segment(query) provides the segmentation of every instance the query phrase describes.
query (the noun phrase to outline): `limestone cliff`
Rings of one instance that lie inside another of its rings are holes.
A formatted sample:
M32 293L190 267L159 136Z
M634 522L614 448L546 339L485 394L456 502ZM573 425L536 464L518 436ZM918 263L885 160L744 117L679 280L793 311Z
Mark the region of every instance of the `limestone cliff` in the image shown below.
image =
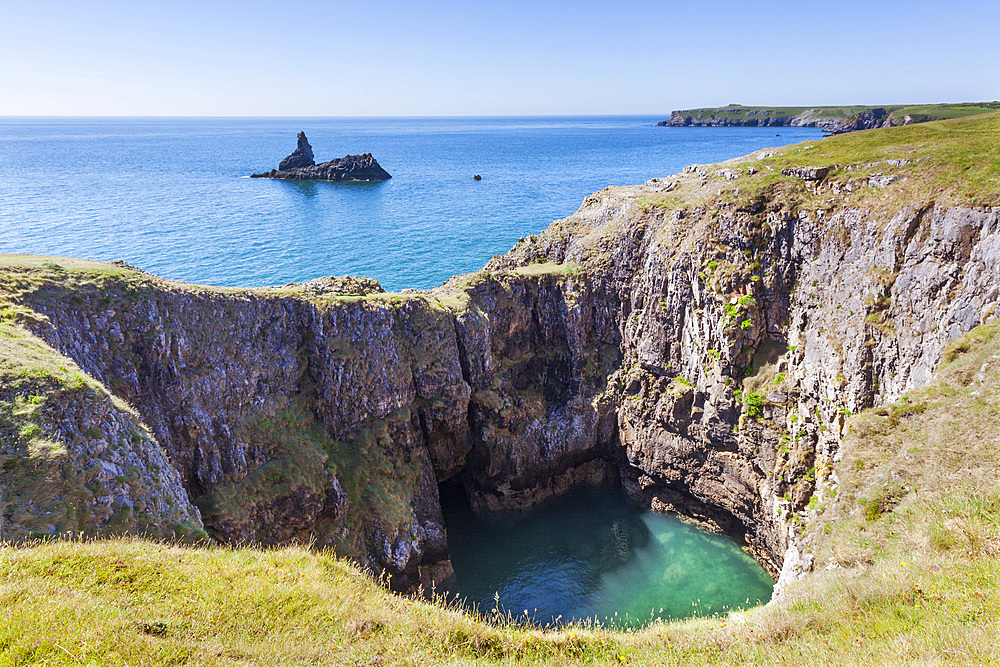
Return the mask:
M66 403L57 393L32 394L56 412L33 416L47 437L79 460L103 469L114 463L114 447L94 447L132 424L140 433L128 451L145 452L139 479L121 481L123 492L79 491L77 506L106 508L48 524L19 494L2 493L7 535L117 529L108 519L136 495L170 498L175 516L223 541L277 543L314 539L391 574L400 588L447 574L447 543L436 484L459 479L480 509L524 507L576 484L620 479L631 494L658 509L672 510L745 538L762 564L788 578L809 566L808 545L799 542L797 526L837 485L832 475L845 415L927 382L945 343L995 315L1000 279L1000 189L995 171L998 121L974 119L889 130L861 143L849 135L751 156L631 187L606 189L587 198L578 213L523 241L478 273L457 277L433 291L386 295L373 281L331 279L280 288L241 290L196 287L160 279L121 265L16 257L2 258L2 330L52 354L55 367L78 365L98 395L120 403L117 420L93 421L94 405ZM24 431L25 390L3 391L4 453L38 468L44 461L39 432ZM20 473L5 464L3 482L8 488ZM93 429L93 440L79 439L79 429Z
M307 541L332 546L394 576L403 588L419 581L421 564L447 573L447 548L437 489L438 482L461 473L480 507L523 505L603 471L603 449L615 435L611 409L590 404L619 357L614 315L581 279L549 266L500 275L475 274L429 294L385 295L373 280L327 280L261 291L202 288L162 280L126 266L13 256L3 264L4 302L13 330L36 346L50 345L83 367L101 391L135 407L171 463L132 482L156 497L158 485L179 486L183 510L214 537L229 543ZM24 498L3 494L8 538L33 532L16 519L25 513ZM43 533L104 530L103 518L57 523L34 516ZM82 451L69 427L58 444L97 467L111 464L106 451ZM4 441L5 449L37 450L32 434ZM39 402L64 408L62 395L39 394ZM95 507L101 500L97 492L78 502ZM87 410L79 408L73 419L90 423ZM608 337L607 344L593 345L594 333ZM11 403L11 429L19 426Z

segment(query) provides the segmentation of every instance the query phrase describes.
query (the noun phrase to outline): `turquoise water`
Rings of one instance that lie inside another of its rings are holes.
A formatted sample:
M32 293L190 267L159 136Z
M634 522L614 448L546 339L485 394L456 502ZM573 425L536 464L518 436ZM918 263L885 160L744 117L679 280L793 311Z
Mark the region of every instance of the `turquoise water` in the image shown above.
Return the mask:
M500 513L479 517L446 489L443 500L448 538L455 575L440 588L488 614L494 609L543 624L592 619L608 625L639 627L657 618L668 619L715 615L769 601L774 582L758 563L729 538L708 533L670 516L642 510L614 490L573 491L524 513Z
M572 214L585 196L608 185L626 185L677 172L686 164L719 161L766 147L821 137L819 129L773 128L655 128L658 117L552 117L548 118L313 119L0 119L0 251L71 256L94 259L122 258L163 276L200 283L233 286L280 284L326 275L365 275L380 280L387 289L436 286L454 274L479 270L492 255L505 252L522 236L543 230L551 221ZM294 148L296 132L305 130L319 160L370 151L394 177L381 184L295 183L245 178L248 174L271 168Z

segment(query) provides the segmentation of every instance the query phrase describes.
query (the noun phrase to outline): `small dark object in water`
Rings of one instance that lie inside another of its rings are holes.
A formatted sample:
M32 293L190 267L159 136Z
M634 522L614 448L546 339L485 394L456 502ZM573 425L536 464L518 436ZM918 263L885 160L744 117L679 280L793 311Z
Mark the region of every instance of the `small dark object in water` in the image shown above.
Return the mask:
M477 181L481 181L482 179L481 175L480 174L476 174L473 176L473 180Z
M777 133L775 136L779 137L782 136L780 133Z

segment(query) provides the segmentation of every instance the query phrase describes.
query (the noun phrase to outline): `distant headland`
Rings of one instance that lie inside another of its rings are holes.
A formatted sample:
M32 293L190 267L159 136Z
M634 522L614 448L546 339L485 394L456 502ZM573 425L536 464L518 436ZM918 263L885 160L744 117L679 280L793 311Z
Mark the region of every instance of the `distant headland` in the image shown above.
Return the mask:
M318 164L315 163L312 149L304 132L300 131L297 136L297 147L291 154L280 162L278 168L267 172L251 174L251 178L270 178L288 180L368 181L384 181L392 176L382 168L371 154L350 155Z
M818 127L832 133L840 133L858 130L871 129L983 114L1000 110L1000 101L969 103L883 106L767 107L743 106L736 103L717 108L704 108L672 111L670 119L658 122L658 126L682 127L687 126L789 126Z

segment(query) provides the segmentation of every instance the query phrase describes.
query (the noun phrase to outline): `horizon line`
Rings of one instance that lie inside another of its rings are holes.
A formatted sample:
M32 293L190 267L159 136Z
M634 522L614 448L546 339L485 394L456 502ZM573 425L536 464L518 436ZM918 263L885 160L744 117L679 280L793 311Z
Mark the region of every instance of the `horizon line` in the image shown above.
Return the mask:
M948 105L996 103L1000 100L974 100L955 102L899 102L887 104L864 104L860 103L811 105L807 104L751 104L729 103L717 106L690 107L659 112L544 114L546 113L484 114L416 114L408 115L386 114L326 115L300 114L286 115L263 115L241 114L235 115L215 114L110 114L106 115L84 114L0 114L0 120L23 119L258 119L262 120L271 119L472 119L495 118L584 118L607 117L642 117L668 115L674 111L723 108L733 106L787 108L821 108L865 106L869 107L892 106Z
M179 118L192 119L356 119L403 119L426 118L524 118L558 117L569 118L594 117L636 117L659 116L669 112L655 112L651 113L591 113L569 114L476 114L465 115L445 114L384 115L380 114L360 115L206 115L184 114L170 115L166 114L138 115L27 115L0 114L0 120L9 119L141 119L175 119Z

